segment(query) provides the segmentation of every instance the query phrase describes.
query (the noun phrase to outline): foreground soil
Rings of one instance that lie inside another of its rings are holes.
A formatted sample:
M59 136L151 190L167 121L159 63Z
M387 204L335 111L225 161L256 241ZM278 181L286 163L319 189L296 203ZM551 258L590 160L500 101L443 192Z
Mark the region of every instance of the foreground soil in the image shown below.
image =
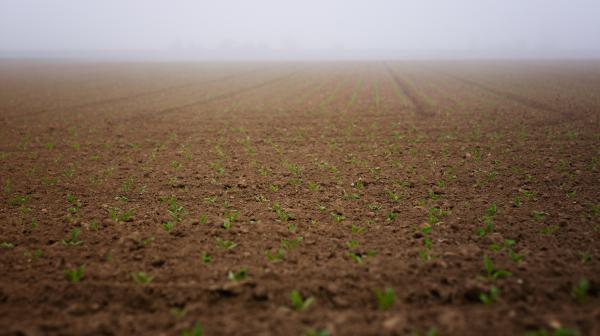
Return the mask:
M600 63L594 62L197 63L85 63L6 61L0 62L0 268L0 335L180 335L202 328L205 335L484 335L600 335Z

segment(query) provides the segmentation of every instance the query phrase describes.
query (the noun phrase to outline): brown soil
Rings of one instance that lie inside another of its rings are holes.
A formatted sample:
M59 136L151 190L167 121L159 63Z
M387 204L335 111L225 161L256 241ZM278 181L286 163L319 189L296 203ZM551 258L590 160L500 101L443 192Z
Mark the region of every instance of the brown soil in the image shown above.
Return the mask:
M2 187L0 213L0 335L177 335L201 324L205 335L362 335L519 335L534 331L551 335L600 335L600 94L600 65L596 62L564 62L211 63L121 64L3 61L0 65L0 172ZM304 309L294 309L289 296L293 290L315 301ZM379 306L375 292L393 289L395 301L388 307ZM68 281L66 271L84 268L80 281ZM73 230L81 230L76 240L70 240Z

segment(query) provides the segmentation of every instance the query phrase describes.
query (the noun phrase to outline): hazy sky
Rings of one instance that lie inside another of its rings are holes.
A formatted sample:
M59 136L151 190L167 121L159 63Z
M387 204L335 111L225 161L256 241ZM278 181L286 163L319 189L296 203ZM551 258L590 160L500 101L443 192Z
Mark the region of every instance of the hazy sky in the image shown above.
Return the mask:
M0 0L0 50L122 50L239 47L286 49L403 49L415 50L434 49L508 49L581 50L600 49L600 0L418 0L411 1L389 0L311 0L295 1L273 0L163 0Z

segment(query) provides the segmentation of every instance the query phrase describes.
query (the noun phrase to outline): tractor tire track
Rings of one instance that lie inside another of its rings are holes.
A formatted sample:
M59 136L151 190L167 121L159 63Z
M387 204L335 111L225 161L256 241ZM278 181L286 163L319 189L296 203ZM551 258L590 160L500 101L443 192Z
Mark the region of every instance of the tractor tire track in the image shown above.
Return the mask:
M555 107L533 99L513 93L490 87L479 82L448 73L438 70L433 70L455 80L493 94L501 98L509 100L520 104L531 109L554 113L554 116L549 116L546 120L534 122L529 125L539 127L557 126L567 122L571 123L578 122L585 119L590 115L598 115L600 112L598 109L590 109L583 113L574 113L572 109L560 109Z
M567 118L571 118L573 117L572 113L558 109L552 106L521 95L497 89L473 80L454 75L449 73L438 71L440 73L455 80L475 87L504 99L506 99L518 103L526 107L537 110L558 113Z
M287 80L299 72L300 71L294 71L294 72L265 81L257 84L248 86L232 91L219 94L188 103L154 111L150 113L143 114L144 118L158 117L182 111L191 107L204 105L213 102L234 97L235 96L265 87ZM127 118L126 120L133 119L131 118ZM134 119L139 116L135 116Z
M35 111L27 113L22 113L13 117L17 118L21 117L38 116L42 114L54 112L61 110L74 110L86 108L90 108L117 103L124 102L150 96L167 93L173 91L175 91L198 85L205 85L228 80L241 76L254 73L261 69L255 69L247 71L198 82L188 82L153 90L140 92L136 94L126 95L83 103L64 107L59 107Z
M388 63L384 63L384 67L385 67L388 73L394 81L402 91L404 95L408 98L414 107L416 112L419 116L428 118L433 117L435 113L429 104L424 101L418 95L407 82L396 74L391 68Z

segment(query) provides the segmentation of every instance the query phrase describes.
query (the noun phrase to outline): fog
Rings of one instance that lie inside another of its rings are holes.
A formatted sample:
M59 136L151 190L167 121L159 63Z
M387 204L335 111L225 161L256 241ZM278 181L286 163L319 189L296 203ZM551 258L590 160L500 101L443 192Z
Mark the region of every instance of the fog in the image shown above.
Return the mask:
M545 58L600 57L600 0L421 0L417 1L383 0L312 0L296 1L270 0L236 1L168 0L0 0L0 57L54 57L124 59L364 59L391 58Z

